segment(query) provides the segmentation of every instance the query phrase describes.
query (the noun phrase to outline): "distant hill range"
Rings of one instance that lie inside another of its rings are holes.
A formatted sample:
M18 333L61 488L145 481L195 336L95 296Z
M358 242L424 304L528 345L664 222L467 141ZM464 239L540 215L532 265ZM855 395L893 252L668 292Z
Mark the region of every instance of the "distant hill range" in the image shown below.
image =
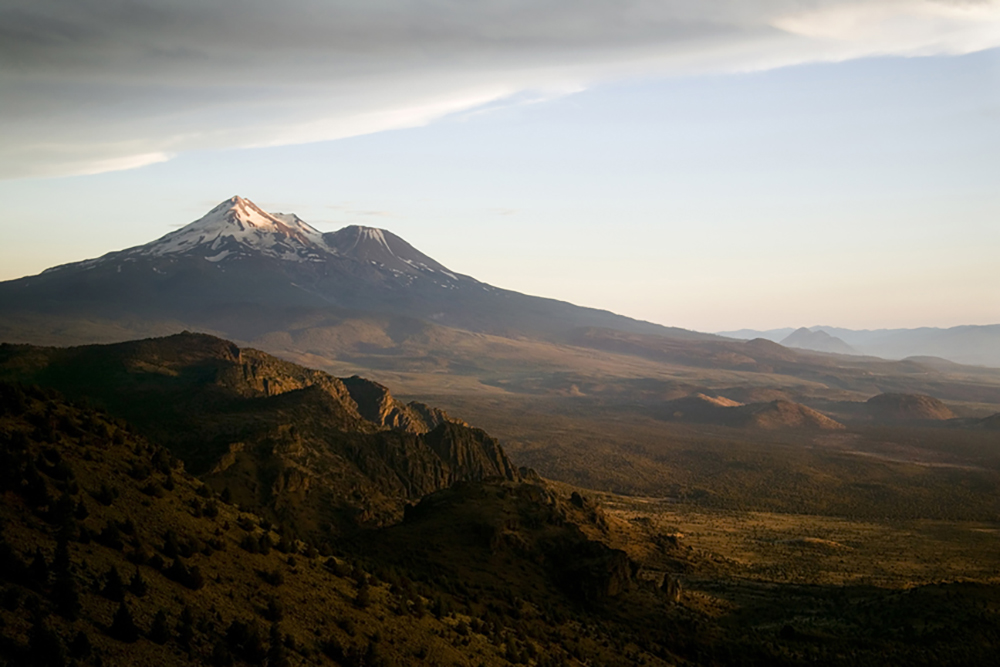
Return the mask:
M845 426L817 411L800 404L784 400L743 404L724 397L711 397L699 393L666 402L662 407L661 418L672 421L718 424L737 427L750 426L769 430L791 428L815 430L840 430Z
M742 339L764 338L791 347L827 352L876 356L888 359L901 359L913 357L936 357L957 363L1000 367L1000 324L959 326L950 328L933 328L857 330L828 326L816 326L796 329L784 328L760 331L749 329L719 332L720 336Z
M504 393L586 397L632 405L638 400L666 401L695 393L729 396L748 403L784 400L814 407L816 399L861 401L883 392L928 394L942 400L972 403L970 416L983 415L1000 401L1000 372L958 367L935 356L893 362L845 353L868 351L836 332L805 330L783 334L784 346L764 339L740 340L645 322L609 312L498 288L453 271L387 230L355 225L324 234L292 213L268 213L247 199L231 197L191 223L146 244L46 270L40 274L0 283L0 342L63 346L119 342L197 330L343 377L358 374L384 381L413 396ZM783 404L768 409L780 423L796 421ZM398 422L417 423L413 411L397 413ZM761 415L746 419L747 424L767 421ZM725 415L748 413L749 407ZM743 396L752 387L757 397Z

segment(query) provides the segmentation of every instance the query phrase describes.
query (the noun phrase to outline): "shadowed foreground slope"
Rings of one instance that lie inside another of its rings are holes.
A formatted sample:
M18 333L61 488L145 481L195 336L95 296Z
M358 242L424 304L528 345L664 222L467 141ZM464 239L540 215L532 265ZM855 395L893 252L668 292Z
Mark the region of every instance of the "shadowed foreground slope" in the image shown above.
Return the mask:
M234 501L259 509L310 533L338 529L359 523L378 524L399 515L404 504L459 481L498 477L514 480L518 474L498 444L487 433L451 419L443 412L419 403L401 404L383 386L355 377L344 381L213 337L189 333L164 338L111 345L60 349L5 345L0 348L0 376L42 384L104 407L135 425L145 437L168 449L216 490L228 489Z

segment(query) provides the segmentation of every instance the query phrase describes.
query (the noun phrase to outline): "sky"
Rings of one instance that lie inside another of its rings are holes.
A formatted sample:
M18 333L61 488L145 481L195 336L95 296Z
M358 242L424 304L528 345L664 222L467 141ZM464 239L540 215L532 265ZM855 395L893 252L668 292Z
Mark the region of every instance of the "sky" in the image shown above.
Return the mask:
M125 0L1 0L0 19L0 280L150 241L198 217L236 193L272 211L294 212L323 231L357 223L389 229L450 268L498 286L703 331L824 324L856 328L947 326L1000 322L1000 0L705 0L701 2L560 0L456 2L218 1L153 3Z

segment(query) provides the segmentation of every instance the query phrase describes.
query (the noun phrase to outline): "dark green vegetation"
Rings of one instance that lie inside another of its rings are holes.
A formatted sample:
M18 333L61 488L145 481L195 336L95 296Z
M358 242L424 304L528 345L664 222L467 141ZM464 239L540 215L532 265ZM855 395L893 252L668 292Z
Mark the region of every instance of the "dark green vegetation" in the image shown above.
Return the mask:
M186 334L165 339L72 349L0 347L0 374L49 388L0 383L0 450L3 577L0 654L11 664L321 664L366 665L635 664L778 665L991 664L1000 641L995 434L987 429L907 428L862 424L832 431L721 427L668 422L642 403L631 408L575 397L517 402L441 396L447 408L502 435L519 463L532 461L546 473L629 496L578 491L515 468L493 438L421 403L403 404L375 383L357 378L341 380L209 337Z

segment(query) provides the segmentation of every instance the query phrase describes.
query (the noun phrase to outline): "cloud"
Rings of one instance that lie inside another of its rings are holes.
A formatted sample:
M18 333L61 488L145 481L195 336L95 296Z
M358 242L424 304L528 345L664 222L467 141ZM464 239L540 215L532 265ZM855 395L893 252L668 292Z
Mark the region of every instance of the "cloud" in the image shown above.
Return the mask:
M1000 0L561 0L423 0L288 0L282 3L259 0L175 0L169 3L133 0L5 0L0 15L0 178L100 172L142 166L187 150L278 145L328 140L429 123L443 116L514 100L539 100L621 77L757 70L804 62L833 61L876 55L959 54L1000 46Z

